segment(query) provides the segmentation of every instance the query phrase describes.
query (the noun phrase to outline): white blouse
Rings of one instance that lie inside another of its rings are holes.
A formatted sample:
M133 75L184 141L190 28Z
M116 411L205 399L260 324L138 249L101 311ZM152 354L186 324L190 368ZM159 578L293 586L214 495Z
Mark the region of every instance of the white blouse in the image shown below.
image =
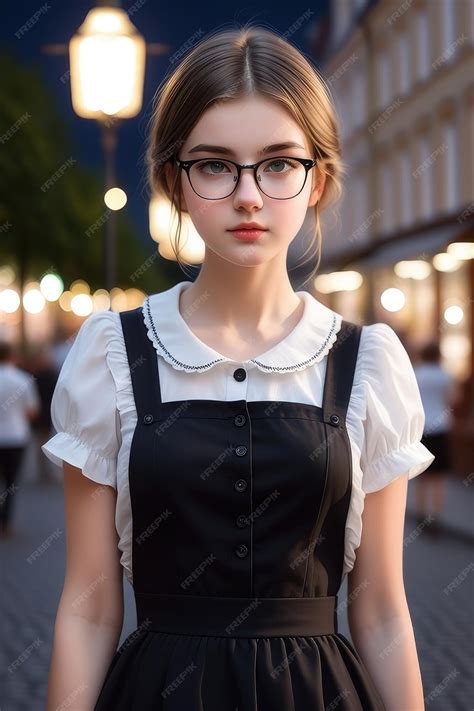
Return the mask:
M305 303L303 316L288 336L256 358L236 361L224 356L200 340L187 325L179 310L179 294L193 282L182 281L165 291L148 296L143 303L144 325L157 354L162 401L195 399L288 401L311 404L321 407L328 354L336 339L343 317L305 291L295 292ZM60 467L64 460L81 469L84 475L98 483L114 487L117 492L115 519L122 565L128 580L132 583L132 526L128 474L129 452L137 418L130 373L119 313L103 309L91 315L82 324L60 372L51 403L52 422L57 433L41 447L45 455ZM404 473L410 479L424 471L435 458L421 442L425 417L419 390L410 359L395 331L383 322L363 326L346 422L352 452L353 480L350 505L345 527L344 575L353 568L356 550L360 543L365 494L382 488ZM245 367L249 376L240 382L232 377L236 367Z

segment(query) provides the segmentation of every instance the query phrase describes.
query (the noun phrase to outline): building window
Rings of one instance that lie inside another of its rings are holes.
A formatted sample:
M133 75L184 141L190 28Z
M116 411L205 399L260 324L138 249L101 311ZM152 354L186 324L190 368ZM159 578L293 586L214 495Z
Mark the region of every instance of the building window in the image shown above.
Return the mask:
M417 78L420 80L427 78L430 72L430 44L428 18L426 11L420 10L416 14L416 44L418 49L417 66Z
M394 199L393 190L393 168L390 160L386 159L380 167L380 188L381 190L380 201L382 208L382 218L381 222L382 226L382 231L385 233L389 232L393 226L393 203Z
M420 217L428 219L431 215L433 211L433 189L432 185L433 175L433 168L429 165L430 149L429 136L425 134L420 137L420 163L415 172L416 178L420 183L419 192L420 203L419 210Z
M378 104L379 108L384 108L389 104L390 98L390 88L391 84L390 79L390 64L388 48L386 47L380 50L377 65L377 82Z
M445 197L444 203L447 211L455 210L460 201L459 190L459 181L460 157L458 151L458 144L457 127L455 121L452 119L444 123L443 138L444 173L445 177L444 185Z
M440 16L439 20L442 33L441 53L446 52L445 57L448 62L454 53L454 49L453 45L455 41L455 3L451 0L440 0L439 6L440 8Z
M351 189L352 199L350 220L351 222L351 234L357 234L357 242L360 244L366 240L366 231L364 227L364 222L367 218L367 211L368 207L367 200L367 174L365 165L359 164L354 167Z
M398 33L397 41L398 53L399 90L399 93L402 95L408 92L410 88L410 63L411 63L409 47L409 39L407 30L403 30Z
M352 99L352 109L354 113L354 129L360 126L367 120L367 107L366 86L365 77L359 69L354 76L351 83Z
M399 177L398 175L400 190L400 223L403 227L409 225L412 219L412 208L413 176L411 170L411 158L408 146L404 146L399 153Z

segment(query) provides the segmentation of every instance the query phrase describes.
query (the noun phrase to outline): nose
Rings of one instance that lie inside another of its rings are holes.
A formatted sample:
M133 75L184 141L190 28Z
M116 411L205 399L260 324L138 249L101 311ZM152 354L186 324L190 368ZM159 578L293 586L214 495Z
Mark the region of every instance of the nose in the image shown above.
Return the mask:
M235 207L242 206L247 208L256 206L260 208L263 204L263 195L257 186L253 169L242 169L239 182L233 194L234 204Z

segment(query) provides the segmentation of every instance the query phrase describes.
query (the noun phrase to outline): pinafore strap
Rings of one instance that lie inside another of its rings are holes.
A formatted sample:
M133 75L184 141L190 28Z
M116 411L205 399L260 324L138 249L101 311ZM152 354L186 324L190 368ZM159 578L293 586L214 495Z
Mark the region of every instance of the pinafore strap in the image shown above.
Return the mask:
M138 420L144 420L150 422L159 418L161 409L161 391L159 377L157 353L147 334L141 306L134 309L120 312L122 326L130 369ZM145 419L151 416L153 420Z
M348 407L351 393L361 334L363 326L343 319L336 341L329 352L328 357L323 398L323 414L324 422L336 427L345 426Z

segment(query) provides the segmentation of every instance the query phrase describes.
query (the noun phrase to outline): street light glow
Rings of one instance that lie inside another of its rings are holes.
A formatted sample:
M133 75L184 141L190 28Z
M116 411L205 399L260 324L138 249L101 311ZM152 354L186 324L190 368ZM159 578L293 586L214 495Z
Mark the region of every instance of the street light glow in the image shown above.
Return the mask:
M40 280L40 290L46 300L52 302L57 301L64 290L64 285L62 279L56 273L48 273Z
M0 292L0 311L3 311L5 313L14 313L19 308L20 304L20 296L15 290L11 289L5 289Z
M146 50L144 38L140 35L124 10L120 8L104 7L96 7L90 11L69 44L71 92L74 111L81 117L100 119L104 114L118 118L128 118L138 115L142 105Z
M117 211L121 209L126 205L127 201L127 196L125 192L120 188L114 188L108 189L104 196L104 202L109 209Z

